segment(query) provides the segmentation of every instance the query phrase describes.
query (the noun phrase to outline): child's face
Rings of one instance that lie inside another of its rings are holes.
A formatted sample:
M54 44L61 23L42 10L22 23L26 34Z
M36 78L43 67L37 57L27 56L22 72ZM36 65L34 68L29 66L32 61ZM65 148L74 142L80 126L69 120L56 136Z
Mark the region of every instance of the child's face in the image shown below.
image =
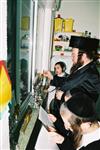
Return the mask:
M63 73L61 72L63 72L61 67L58 63L56 66L55 64L54 71L55 69L55 74L59 75Z

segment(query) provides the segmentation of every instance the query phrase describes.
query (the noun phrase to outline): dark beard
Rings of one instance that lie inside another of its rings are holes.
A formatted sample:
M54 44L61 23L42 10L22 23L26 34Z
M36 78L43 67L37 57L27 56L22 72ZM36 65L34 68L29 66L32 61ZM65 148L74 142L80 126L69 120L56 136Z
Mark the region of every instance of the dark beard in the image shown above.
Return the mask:
M76 71L76 70L82 66L82 65L83 64L77 63L73 65L70 70L70 74L71 74Z
M78 60L76 64L73 64L70 70L70 74L74 73L75 71L83 65L83 63L81 59L82 57L82 55L79 55L78 58Z

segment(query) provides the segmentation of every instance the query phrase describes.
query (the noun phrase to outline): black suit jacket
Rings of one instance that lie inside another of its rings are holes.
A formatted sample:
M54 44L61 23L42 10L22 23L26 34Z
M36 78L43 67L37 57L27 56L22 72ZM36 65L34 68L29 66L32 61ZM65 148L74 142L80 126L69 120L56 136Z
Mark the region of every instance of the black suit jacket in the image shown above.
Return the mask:
M91 143L84 147L82 147L78 150L100 150L100 140L96 140L98 141L95 141ZM73 145L69 138L68 138L60 145L58 145L60 149L61 150L76 150L73 146Z
M62 91L67 92L65 91L70 91L71 94L76 93L78 91L82 91L86 93L94 99L94 101L96 101L100 93L100 75L97 69L95 62L92 62L90 63L78 70L68 76L65 82L61 88Z
M53 78L53 80L51 80L50 85L57 87L55 88L60 88L66 81L68 75L69 74L65 73L64 76L60 77L58 75L54 75Z

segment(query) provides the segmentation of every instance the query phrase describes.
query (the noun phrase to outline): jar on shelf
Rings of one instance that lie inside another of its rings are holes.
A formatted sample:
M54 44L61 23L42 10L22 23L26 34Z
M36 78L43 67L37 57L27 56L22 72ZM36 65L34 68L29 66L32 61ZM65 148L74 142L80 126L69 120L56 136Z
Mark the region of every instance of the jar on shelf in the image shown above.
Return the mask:
M64 32L73 32L73 28L74 20L71 18L66 18L68 19L64 19Z
M29 36L30 35L26 34L22 37L21 42L21 48L28 49L29 47Z
M63 17L62 19L59 13L58 15L54 20L54 32L62 32L63 30Z

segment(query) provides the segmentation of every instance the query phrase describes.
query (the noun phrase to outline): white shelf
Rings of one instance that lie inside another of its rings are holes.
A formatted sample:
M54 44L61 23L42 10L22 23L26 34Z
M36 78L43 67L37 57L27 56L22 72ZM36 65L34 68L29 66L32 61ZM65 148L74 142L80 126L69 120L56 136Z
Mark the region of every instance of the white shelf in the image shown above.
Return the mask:
M53 51L53 56L57 56L58 55L62 57L68 56L69 58L71 55L71 51Z
M21 48L21 51L24 52L29 52L29 49L27 48Z
M76 35L79 36L77 35L82 36L83 34L83 32L54 32L54 36L56 34L63 34L61 35L65 34Z
M69 41L72 35L81 36L84 34L81 32L55 32L54 34L53 47L53 51L57 50L55 48L55 46L59 45L57 46L62 46L62 51L67 50L65 49L69 49ZM62 36L62 38L58 37L61 36Z

